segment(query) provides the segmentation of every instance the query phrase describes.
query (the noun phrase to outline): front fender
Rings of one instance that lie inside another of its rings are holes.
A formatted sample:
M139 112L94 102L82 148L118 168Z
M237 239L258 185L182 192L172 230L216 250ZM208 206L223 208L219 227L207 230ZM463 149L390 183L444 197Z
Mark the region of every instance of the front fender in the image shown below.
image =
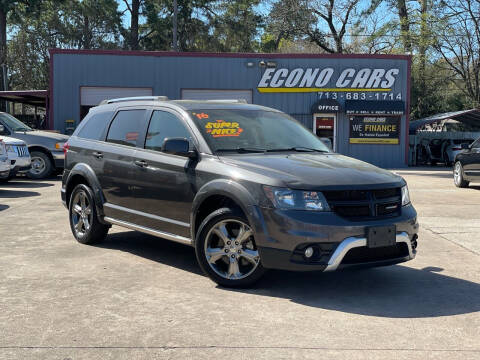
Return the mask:
M82 163L78 163L70 170L66 181L65 186L67 190L67 195L69 198L70 192L74 189L70 189L70 185L75 176L82 176L87 181L88 185L92 190L94 195L95 204L98 216L100 221L104 224L103 218L104 214L103 205L105 202L105 198L98 179L93 170L89 165Z
M195 242L196 233L197 229L195 227L198 210L204 201L211 196L218 195L229 197L239 206L247 217L254 233L261 232L261 225L262 221L260 211L258 211L257 202L248 190L242 184L230 180L222 179L218 179L210 182L201 187L194 198L192 206L191 219L191 237Z

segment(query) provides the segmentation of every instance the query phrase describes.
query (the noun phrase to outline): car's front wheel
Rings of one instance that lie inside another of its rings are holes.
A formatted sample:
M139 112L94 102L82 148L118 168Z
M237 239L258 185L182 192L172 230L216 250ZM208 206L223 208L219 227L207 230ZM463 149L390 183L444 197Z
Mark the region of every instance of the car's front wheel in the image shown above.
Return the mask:
M27 171L27 176L32 179L42 179L47 177L53 172L54 166L49 156L42 152L38 151L32 151L30 155L31 155L31 168Z
M469 181L464 180L464 173L462 164L458 161L455 164L453 174L454 172L454 182L456 186L460 188L464 188L469 186Z
M222 208L215 211L206 218L202 223L199 229L195 244L197 259L202 270L214 281L220 285L227 287L247 287L258 281L265 271L261 263L259 253L255 243L254 234L246 218L239 210L227 208Z
M90 244L97 243L105 239L109 229L109 226L100 223L98 219L92 190L86 184L79 184L74 189L71 195L69 205L69 214L71 231L78 242L85 244Z

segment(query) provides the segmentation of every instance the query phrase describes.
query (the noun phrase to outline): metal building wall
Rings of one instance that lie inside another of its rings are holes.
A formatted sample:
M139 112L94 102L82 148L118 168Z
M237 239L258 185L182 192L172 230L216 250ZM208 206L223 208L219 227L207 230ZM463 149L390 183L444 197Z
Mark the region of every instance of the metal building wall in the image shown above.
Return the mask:
M78 124L80 117L80 87L85 86L152 87L154 95L165 95L172 99L180 99L182 89L252 89L253 103L278 109L290 114L311 129L313 121L311 110L312 104L319 99L317 92L295 93L259 93L257 86L266 68L257 65L262 61L276 61L276 68L317 68L331 67L338 71L350 67L355 69L368 68L396 68L401 69L392 91L401 94L408 110L409 62L407 57L342 56L296 55L253 55L229 54L221 55L201 54L141 53L52 50L51 55L51 114L54 120L53 127L61 131L65 131L65 120L72 119ZM349 144L349 128L348 119L344 112L338 115L337 151L343 154L367 161L382 167L401 167L406 165L407 115L402 116L399 145ZM253 62L255 66L248 67L247 62ZM338 99L339 103L344 106L344 99Z

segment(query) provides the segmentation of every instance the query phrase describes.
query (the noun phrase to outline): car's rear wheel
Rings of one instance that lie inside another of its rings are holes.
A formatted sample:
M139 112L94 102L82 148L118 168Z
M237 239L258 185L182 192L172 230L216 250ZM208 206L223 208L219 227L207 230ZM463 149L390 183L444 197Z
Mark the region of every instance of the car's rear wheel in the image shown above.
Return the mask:
M27 176L32 179L40 179L48 177L52 173L54 166L50 158L45 153L38 151L34 151L30 153L31 157L31 168L27 171Z
M261 263L259 253L256 246L253 232L246 218L239 210L227 208L223 208L212 212L202 223L199 229L195 244L197 259L202 270L214 281L220 285L227 287L247 287L258 281L265 271Z
M464 188L469 186L469 181L464 180L464 173L462 164L458 161L455 164L453 174L454 172L454 182L456 186L460 188Z
M98 219L92 190L87 186L83 184L79 184L74 189L70 198L69 209L70 226L73 234L77 241L83 244L91 244L99 242L105 239L109 229L109 226L100 223Z

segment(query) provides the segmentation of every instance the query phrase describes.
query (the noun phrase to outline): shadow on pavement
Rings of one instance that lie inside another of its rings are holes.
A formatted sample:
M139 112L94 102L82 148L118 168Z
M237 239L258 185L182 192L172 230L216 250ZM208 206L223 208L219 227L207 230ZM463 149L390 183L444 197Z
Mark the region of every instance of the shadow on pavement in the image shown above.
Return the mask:
M138 232L131 231L109 234L106 240L94 246L127 252L138 256L187 271L198 274L202 273L197 263L194 249L189 246L177 243Z
M4 184L3 187L8 188L42 188L54 186L54 184L42 182L37 182L33 180L32 181L24 180L20 180L16 179Z
M40 193L32 191L22 191L16 190L0 189L0 198L16 198L27 197L38 196L41 194Z
M2 211L7 209L10 207L8 205L0 204L0 211Z
M272 270L266 273L263 279L252 289L223 289L227 291L234 291L262 296L285 298L302 305L362 315L395 318L420 318L446 316L470 313L480 311L480 284L441 274L444 269L437 267L429 267L419 270L401 265L361 270L348 270L331 273L309 273L277 271ZM97 246L126 252L197 274L202 274L197 264L194 249L190 247L136 232L128 231L109 235L106 241Z

